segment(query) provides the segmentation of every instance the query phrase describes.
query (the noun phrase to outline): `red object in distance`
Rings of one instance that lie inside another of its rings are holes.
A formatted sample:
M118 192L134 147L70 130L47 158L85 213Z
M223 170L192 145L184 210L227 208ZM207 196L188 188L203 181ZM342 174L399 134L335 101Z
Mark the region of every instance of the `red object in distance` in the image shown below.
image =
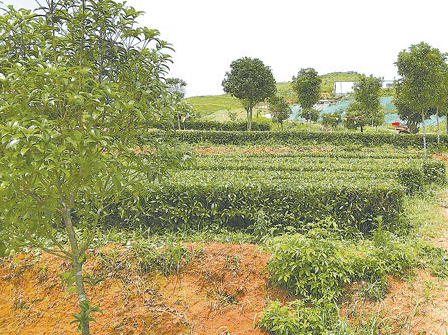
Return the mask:
M399 126L400 124L400 122L394 122L393 121L392 126Z

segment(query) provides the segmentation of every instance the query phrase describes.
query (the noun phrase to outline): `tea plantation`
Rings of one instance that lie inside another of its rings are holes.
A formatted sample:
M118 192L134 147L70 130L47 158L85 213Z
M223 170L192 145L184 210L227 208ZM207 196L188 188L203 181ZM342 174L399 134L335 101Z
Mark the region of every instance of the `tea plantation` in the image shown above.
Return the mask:
M298 299L288 305L273 301L264 311L256 326L274 334L364 334L369 324L355 326L338 316L338 302L352 282L361 280L365 285L360 293L373 300L382 300L388 289L388 275L404 276L418 267L425 267L438 277L448 277L448 253L417 237L418 231L417 222L412 222L408 215L410 199L426 198L446 184L446 165L444 160L436 160L422 152L420 136L399 136L391 134L287 132L189 131L183 132L153 132L141 137L166 141L180 141L194 148L209 148L208 153L194 154L193 160L167 178L149 185L138 206L144 210L138 214L129 209L118 207L123 217L134 218L155 232L226 232L230 235L243 231L249 240L273 255L267 269L272 277L272 284L284 287ZM428 136L429 150L437 153L436 138ZM369 334L378 334L378 324L374 324ZM220 150L217 146L227 146L227 150ZM448 138L442 136L441 143L445 143Z

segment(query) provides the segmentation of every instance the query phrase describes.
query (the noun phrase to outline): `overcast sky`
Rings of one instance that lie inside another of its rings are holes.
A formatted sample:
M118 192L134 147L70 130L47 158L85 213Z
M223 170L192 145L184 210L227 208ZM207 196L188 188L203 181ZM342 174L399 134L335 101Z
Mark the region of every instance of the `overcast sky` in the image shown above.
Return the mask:
M140 24L160 31L163 39L172 44L175 50L169 76L184 79L187 84L187 96L223 94L221 83L233 60L246 56L260 59L271 68L277 82L289 81L302 68L313 67L321 74L338 71L355 71L359 73L392 79L396 76L395 62L400 51L423 41L443 52L448 52L446 17L448 2L444 0L411 1L407 0L378 0L372 1L350 0L223 0L128 0L127 4L146 13L139 20ZM36 8L35 0L1 0L5 4L12 4L16 7Z

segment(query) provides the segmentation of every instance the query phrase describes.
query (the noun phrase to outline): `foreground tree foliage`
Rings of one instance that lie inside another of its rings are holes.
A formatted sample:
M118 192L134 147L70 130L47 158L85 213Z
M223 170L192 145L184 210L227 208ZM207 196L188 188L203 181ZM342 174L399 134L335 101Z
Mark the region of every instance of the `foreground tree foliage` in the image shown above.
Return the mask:
M184 154L180 149L157 147L156 153L137 154L133 151L135 134L140 134L153 119L171 119L175 107L163 77L168 70L170 46L159 38L159 31L134 27L141 12L110 0L53 0L33 13L8 7L0 18L0 83L1 87L0 106L0 253L5 254L21 246L33 246L71 261L72 272L64 274L70 289L77 292L81 311L73 316L83 334L89 334L90 312L99 311L98 306L91 306L85 294L84 284L90 277L82 271L83 264L88 257L87 251L97 228L101 225L111 206L119 200L126 201L132 206L133 195L139 194L141 187L178 163ZM66 239L62 241L56 237L61 230L65 231ZM42 236L52 241L52 248L42 242Z
M244 57L232 62L230 66L231 68L230 72L227 72L222 83L225 92L235 97L240 100L247 113L247 117L248 121L247 126L247 130L250 131L252 121L253 109L257 103L262 102L271 97L274 96L277 90L274 77L270 68L264 65L262 61L256 58Z

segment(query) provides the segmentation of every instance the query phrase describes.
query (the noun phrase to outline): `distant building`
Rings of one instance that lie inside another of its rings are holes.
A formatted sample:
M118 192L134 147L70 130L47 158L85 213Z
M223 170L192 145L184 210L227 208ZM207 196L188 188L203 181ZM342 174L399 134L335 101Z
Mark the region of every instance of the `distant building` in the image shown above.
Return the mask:
M382 88L393 88L394 80L383 80L382 83Z
M346 81L348 82L335 82L333 88L333 93L334 95L339 96L353 93L354 91L353 87L355 83L356 82L350 81Z
M348 82L335 82L334 84L333 91L333 95L338 96L350 94L354 92L354 86L355 82L351 81L346 81ZM393 88L394 80L384 80L383 78L382 83L382 88Z

